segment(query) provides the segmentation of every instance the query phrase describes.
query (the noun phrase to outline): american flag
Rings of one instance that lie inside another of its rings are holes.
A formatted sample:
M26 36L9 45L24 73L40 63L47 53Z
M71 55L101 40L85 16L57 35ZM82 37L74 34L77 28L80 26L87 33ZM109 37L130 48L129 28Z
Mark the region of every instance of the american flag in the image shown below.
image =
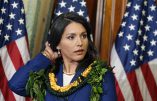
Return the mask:
M86 2L83 0L58 0L58 3L54 12L55 16L59 16L61 14L69 12L75 12L81 16L84 16L82 17L86 18L87 21L89 21L89 17L87 11Z
M115 66L114 70L116 79L116 83L117 95L119 101L157 101L157 6L155 2L155 0L128 0L128 2L126 6L126 10L118 33L117 36L115 43L113 46L111 54L111 66Z
M29 56L28 45L26 28L25 19L24 8L22 0L1 0L0 3L0 101L22 101L29 100L17 95L10 90L7 83L11 78L18 68L23 65L30 59Z

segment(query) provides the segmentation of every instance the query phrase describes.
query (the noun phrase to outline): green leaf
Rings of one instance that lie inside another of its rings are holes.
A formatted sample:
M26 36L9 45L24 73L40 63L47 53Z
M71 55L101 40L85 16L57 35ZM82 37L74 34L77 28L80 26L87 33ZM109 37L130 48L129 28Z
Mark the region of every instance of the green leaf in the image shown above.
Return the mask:
M97 88L95 86L92 88L94 93L97 93Z
M97 89L99 93L103 93L103 91L102 87L98 87L98 89Z
M38 72L30 72L29 78L27 83L26 86L26 90L27 94L29 94L33 100L34 101L44 101L44 97L46 93L44 81L45 75L45 70L41 70Z
M111 69L110 68L107 64L107 63L102 61L99 59L96 60L96 62L95 60L91 66L92 66L92 69L88 75L89 79L88 78L87 83L91 85L92 89L91 92L90 101L99 101L100 99L100 94L104 93L103 92L102 84L103 80L103 78L105 74L108 70L113 70Z

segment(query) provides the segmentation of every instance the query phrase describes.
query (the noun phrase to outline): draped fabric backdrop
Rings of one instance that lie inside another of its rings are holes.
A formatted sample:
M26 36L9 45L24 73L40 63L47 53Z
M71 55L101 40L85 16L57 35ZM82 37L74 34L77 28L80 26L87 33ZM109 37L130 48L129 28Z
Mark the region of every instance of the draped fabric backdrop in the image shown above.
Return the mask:
M41 49L47 35L51 20L52 13L54 2L54 0L46 0L46 2L43 0L23 0L24 2L25 7L26 11L26 24L28 25L26 25L28 33L28 37L30 46L30 52L31 58L32 58L41 51Z

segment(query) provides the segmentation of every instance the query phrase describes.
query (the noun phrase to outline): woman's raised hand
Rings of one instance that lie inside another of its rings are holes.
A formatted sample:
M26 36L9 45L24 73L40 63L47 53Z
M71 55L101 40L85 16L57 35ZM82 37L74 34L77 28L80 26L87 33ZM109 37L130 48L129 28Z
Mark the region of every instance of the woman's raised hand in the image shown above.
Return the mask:
M53 51L51 48L49 43L47 41L45 44L45 48L43 52L42 53L42 54L52 61L54 63L57 58L59 57L57 53L58 52Z

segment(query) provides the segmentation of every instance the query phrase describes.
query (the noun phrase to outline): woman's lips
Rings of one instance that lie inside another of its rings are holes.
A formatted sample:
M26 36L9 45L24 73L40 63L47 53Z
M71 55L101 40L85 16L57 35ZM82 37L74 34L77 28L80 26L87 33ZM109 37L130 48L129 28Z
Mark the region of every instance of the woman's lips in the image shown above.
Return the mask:
M84 51L85 50L81 49L73 52L77 54L79 55L82 55Z

